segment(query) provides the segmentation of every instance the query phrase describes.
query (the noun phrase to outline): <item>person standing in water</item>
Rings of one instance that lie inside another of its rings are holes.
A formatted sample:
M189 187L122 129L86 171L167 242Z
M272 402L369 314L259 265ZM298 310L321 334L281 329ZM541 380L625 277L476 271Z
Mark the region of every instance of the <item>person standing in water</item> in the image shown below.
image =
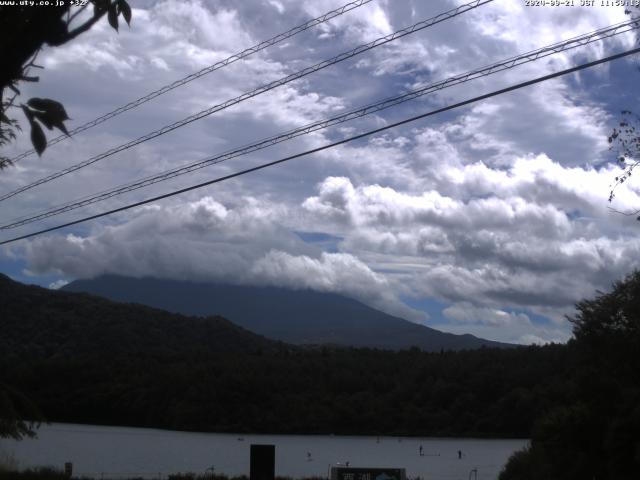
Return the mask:
M423 446L421 444L419 447L419 456L424 456Z
M462 451L460 450L458 450L458 459L461 459L462 457Z

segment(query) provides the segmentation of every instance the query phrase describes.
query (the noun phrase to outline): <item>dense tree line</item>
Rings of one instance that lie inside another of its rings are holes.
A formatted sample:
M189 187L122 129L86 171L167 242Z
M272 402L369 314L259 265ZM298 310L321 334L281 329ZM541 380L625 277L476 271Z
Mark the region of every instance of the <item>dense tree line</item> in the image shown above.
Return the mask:
M574 325L574 337L569 346L573 359L570 374L574 387L570 396L536 419L532 430L530 447L511 458L500 480L566 479L627 480L637 479L640 474L640 352L640 272L636 272L616 284L610 293L602 293L594 299L577 303L577 315L571 319Z
M106 357L101 354L80 359L66 358L3 358L0 367L10 372L9 380L31 396L51 420L72 422L161 427L175 429L229 432L442 435L506 436L525 437L530 433L531 420L567 397L567 350L560 346L506 350L485 349L474 352L431 354L418 351L391 352L360 349L283 350L275 353L201 353L179 357L149 353Z

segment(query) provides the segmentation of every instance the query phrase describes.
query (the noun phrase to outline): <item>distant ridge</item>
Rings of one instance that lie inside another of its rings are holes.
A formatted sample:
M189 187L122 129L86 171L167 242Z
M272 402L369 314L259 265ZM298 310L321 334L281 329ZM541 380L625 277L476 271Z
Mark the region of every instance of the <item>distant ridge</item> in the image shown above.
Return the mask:
M295 344L324 344L397 350L416 346L425 351L476 349L482 347L510 347L511 345L482 339L469 334L461 335L446 333L384 313L342 295L305 290L292 290L274 287L241 286L199 283L149 278L140 279L110 275L106 275L88 280L77 280L63 287L64 291L92 293L119 302L136 303L186 315L204 316L219 315L246 329L269 338Z

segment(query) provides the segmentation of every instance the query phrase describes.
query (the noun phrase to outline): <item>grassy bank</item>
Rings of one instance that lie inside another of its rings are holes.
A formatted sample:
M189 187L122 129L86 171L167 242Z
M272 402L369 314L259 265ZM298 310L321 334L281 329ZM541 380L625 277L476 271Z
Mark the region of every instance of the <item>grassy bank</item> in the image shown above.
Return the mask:
M69 480L69 477L61 470L46 467L21 470L8 468L6 466L0 466L0 480ZM188 472L161 476L162 480L248 480L247 476L229 476L218 474L197 474ZM99 480L144 480L140 477L117 477L101 476ZM71 476L71 480L96 480L92 477L82 476L83 477ZM323 477L307 477L299 480L327 480ZM284 477L276 476L275 480L292 480L291 477Z

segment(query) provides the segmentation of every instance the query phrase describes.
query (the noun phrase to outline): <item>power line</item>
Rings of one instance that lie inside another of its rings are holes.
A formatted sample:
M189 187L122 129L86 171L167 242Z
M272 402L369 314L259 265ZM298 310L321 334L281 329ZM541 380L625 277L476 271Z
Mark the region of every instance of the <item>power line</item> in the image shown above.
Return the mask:
M351 2L280 34L253 46L191 74L162 87L148 94L69 131L69 137L94 127L129 110L137 107L155 98L196 79L220 69L294 36L309 29L368 3L374 0L357 0ZM36 149L31 149L11 159L12 164L35 153ZM59 136L48 141L48 145L53 145L68 138L67 134Z
M219 154L209 158L138 180L134 182L82 198L29 216L16 219L10 223L0 226L1 230L16 228L40 220L64 213L126 193L195 171L205 167L221 163L315 131L356 119L415 99L430 93L493 74L561 52L628 32L638 27L638 22L631 20L610 26L535 50L497 62L493 64L458 75L446 79L395 97L389 98L349 112L264 139L254 143Z
M412 122L499 95L565 75L631 55L640 52L640 47L628 51L613 55L554 73L523 82L444 107L399 121L389 125L296 154L204 182L172 192L167 193L121 207L73 221L0 242L1 245L32 237L123 211L184 193L260 170L298 158L302 157L373 135Z
M277 80L264 85L244 94L180 120L129 142L113 148L89 159L42 178L27 185L0 196L0 201L3 201L25 191L71 173L120 152L169 132L251 98L350 58L380 46L462 14L494 0L474 0L474 1L427 19L358 47Z

